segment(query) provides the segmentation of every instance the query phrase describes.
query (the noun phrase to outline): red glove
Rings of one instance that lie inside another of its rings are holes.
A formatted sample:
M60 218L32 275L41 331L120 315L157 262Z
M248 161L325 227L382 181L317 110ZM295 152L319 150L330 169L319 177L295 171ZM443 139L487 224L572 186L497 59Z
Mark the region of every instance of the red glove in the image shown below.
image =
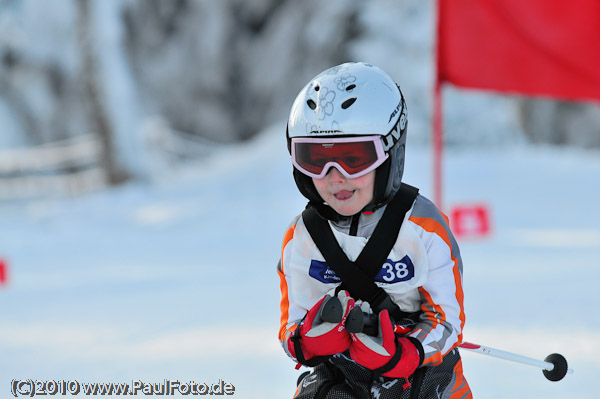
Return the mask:
M309 310L303 323L299 326L297 331L288 341L288 349L293 356L301 363L307 364L306 361L312 358L322 356L328 356L346 351L350 346L351 341L350 334L345 330L344 326L345 320L349 312L354 306L354 299L350 297L346 291L341 291L336 298L326 295ZM339 299L341 306L341 316L339 322L328 322L322 319L322 308L324 308L329 300L336 301ZM301 354L296 352L300 349Z
M396 336L387 310L383 310L379 315L379 324L378 335L375 337L362 333L351 333L352 343L350 347L350 355L353 360L365 367L383 376L395 378L408 378L414 372L421 362L421 356L417 347L418 343L412 341L413 338Z

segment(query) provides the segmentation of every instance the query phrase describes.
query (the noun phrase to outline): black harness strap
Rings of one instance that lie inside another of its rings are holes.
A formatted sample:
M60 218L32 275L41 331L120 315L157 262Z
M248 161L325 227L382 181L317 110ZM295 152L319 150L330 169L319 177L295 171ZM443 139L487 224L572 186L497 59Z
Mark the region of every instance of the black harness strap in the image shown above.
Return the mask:
M360 268L366 271L373 278L377 275L394 245L397 239L402 224L406 214L411 207L418 194L419 190L413 186L402 184L397 194L387 207L381 219L378 223L372 235L367 244L355 262Z
M409 315L401 311L384 290L375 284L374 279L386 260L397 239L405 215L412 205L418 193L418 189L403 183L395 196L387 206L372 235L355 262L349 260L338 243L327 221L320 216L314 208L310 207L305 210L302 215L303 220L311 237L328 264L341 279L343 285L355 299L361 299L368 302L377 313L384 309L388 309L395 320L400 320Z

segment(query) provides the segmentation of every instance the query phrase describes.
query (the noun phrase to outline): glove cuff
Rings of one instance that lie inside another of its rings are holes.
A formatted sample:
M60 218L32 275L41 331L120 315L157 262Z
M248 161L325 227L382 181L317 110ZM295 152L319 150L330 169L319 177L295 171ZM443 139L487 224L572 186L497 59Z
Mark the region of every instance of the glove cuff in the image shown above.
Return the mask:
M388 373L392 374L387 376L396 378L401 377L407 378L422 364L424 357L424 353L422 345L418 340L412 337L403 337L396 335L395 337L396 351L387 363L380 367L373 370L373 374L380 376ZM417 353L414 353L413 346ZM400 362L402 367L398 367Z
M424 350L422 343L416 338L408 336L407 339L415 346L418 351L419 355L419 362L417 366L417 368L421 366L423 363L425 357Z
M392 370L397 365L401 358L402 352L401 345L399 341L399 338L396 334L395 339L396 350L394 354L389 360L389 361L382 366L376 369L372 370L374 374L380 376Z
M292 354L300 364L310 367L314 367L324 362L332 356L314 356L308 359L305 358L301 343L300 342L302 338L300 332L300 328L297 328L294 333L289 339L288 344L289 349Z

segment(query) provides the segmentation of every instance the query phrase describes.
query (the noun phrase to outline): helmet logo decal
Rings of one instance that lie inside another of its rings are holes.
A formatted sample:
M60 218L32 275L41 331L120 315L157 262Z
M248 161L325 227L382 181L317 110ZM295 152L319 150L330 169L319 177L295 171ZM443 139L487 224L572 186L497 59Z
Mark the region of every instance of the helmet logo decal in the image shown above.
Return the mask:
M390 115L388 122L389 123L394 118L401 108L402 104L402 99L401 99L396 107L392 112Z
M400 139L401 135L401 131L398 130L398 125L395 125L391 132L387 135L382 137L384 151L386 152L391 148L393 147L396 142Z
M401 137L402 133L406 127L407 117L406 112L406 107L403 107L401 115L398 122L391 131L388 135L382 137L384 151L388 152L387 151L394 146L394 145ZM393 112L397 112L396 110ZM402 105L402 99L401 102Z
M340 65L330 68L320 75L319 76L326 74L327 75L335 75L339 73L339 71L345 68L343 64L341 65Z
M332 115L334 111L334 107L333 102L335 100L336 94L335 92L324 87L319 92L319 105L317 109L318 120L324 120L328 116Z
M317 125L313 125L307 124L307 133L310 134L314 134L337 135L343 132L339 129L339 124L337 121L333 121L331 125L330 129L325 129L322 127Z
M400 118L400 130L404 130L406 126L407 118L406 112L404 111L403 111Z
M346 73L341 76L336 78L335 79L334 81L337 85L338 90L342 91L346 90L350 92L357 86L353 85L356 81L356 77L348 73Z

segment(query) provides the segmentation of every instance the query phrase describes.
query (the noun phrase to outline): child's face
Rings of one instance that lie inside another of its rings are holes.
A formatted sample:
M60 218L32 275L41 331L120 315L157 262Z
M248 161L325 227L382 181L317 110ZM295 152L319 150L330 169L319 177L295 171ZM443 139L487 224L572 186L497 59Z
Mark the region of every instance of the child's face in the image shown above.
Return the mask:
M318 192L325 202L341 215L346 216L350 216L359 212L372 201L374 192L375 170L357 178L351 179L346 177L338 171L335 167L331 167L326 176L322 178L312 178L314 184Z

